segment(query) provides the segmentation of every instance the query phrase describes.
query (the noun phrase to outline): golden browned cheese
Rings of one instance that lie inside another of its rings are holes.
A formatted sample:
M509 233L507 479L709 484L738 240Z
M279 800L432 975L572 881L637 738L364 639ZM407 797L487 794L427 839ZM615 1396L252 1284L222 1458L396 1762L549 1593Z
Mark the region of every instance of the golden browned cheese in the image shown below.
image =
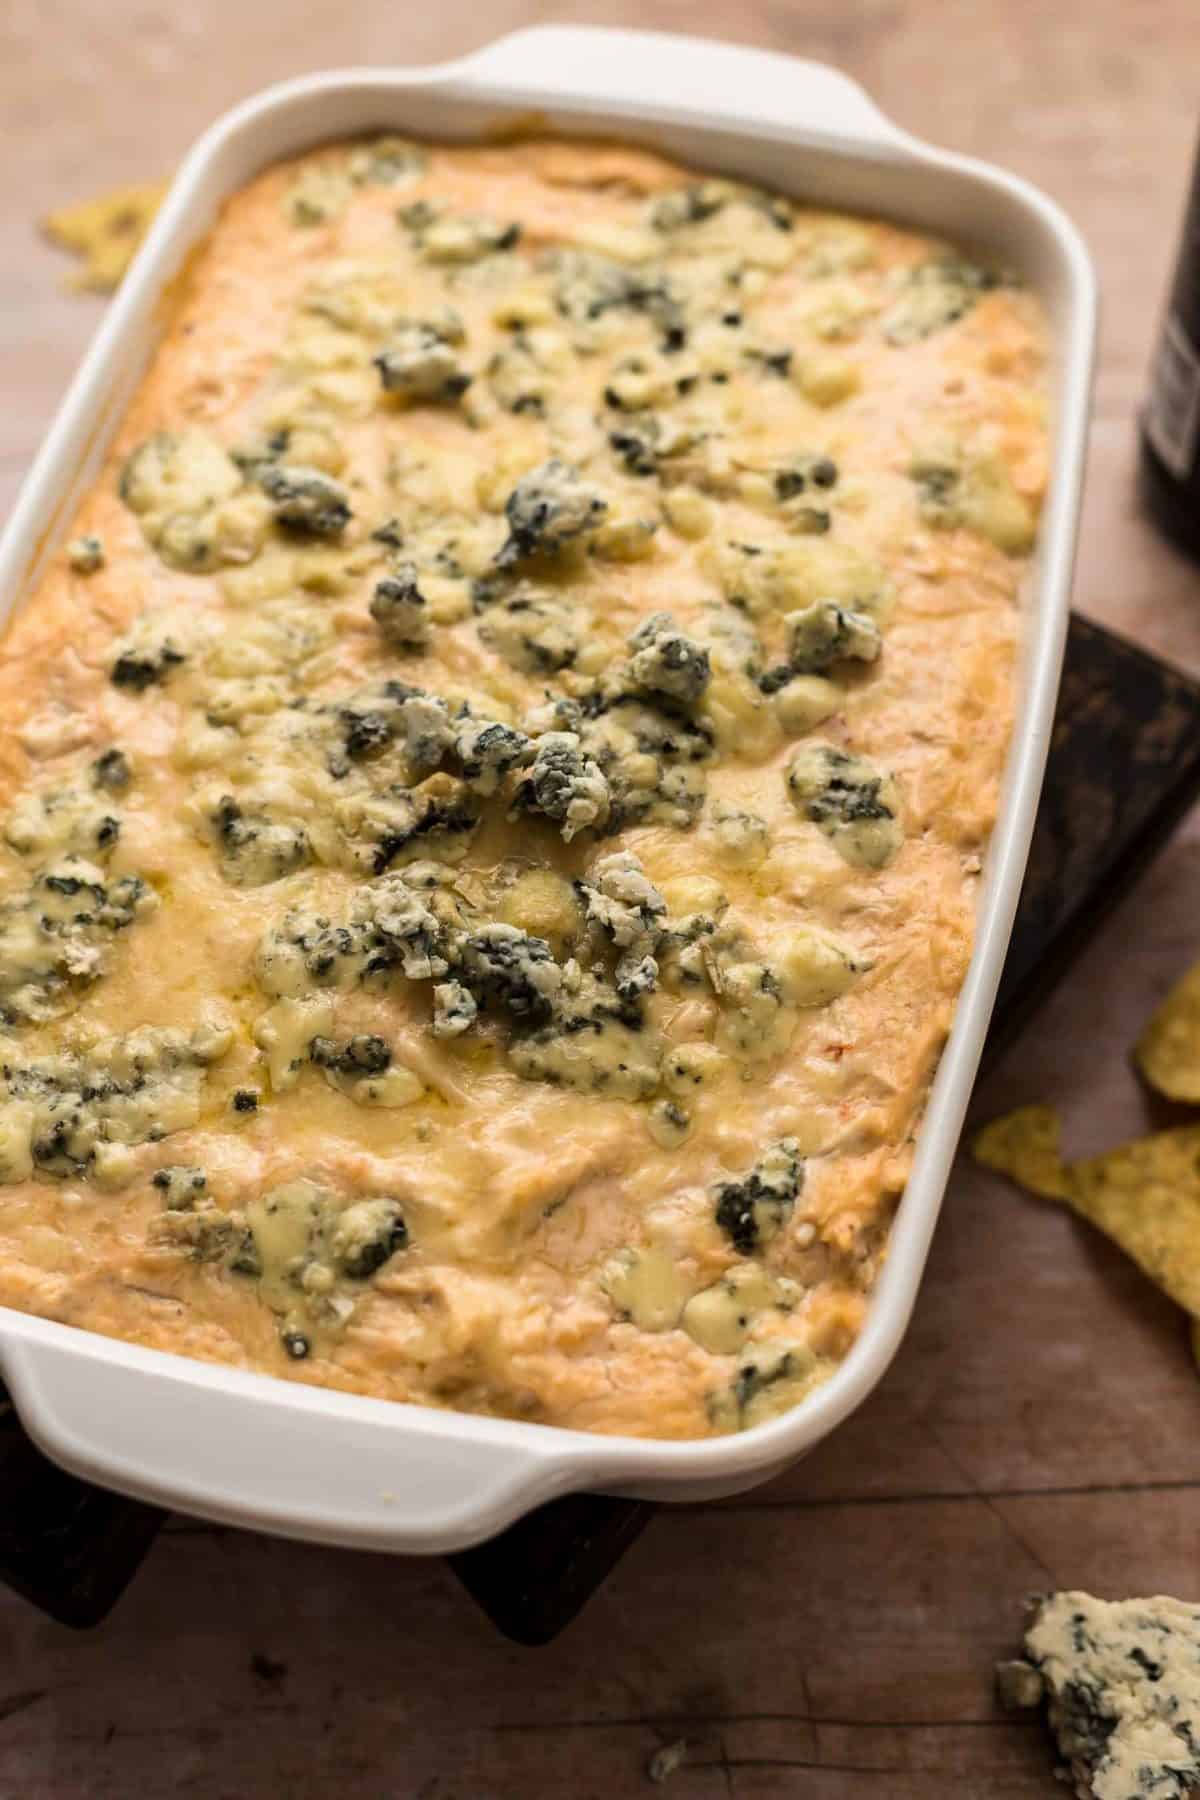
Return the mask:
M1046 475L1042 316L1030 293L919 235L691 175L639 150L553 142L429 149L389 140L326 150L264 174L229 203L201 252L100 477L2 645L0 1303L143 1344L347 1390L601 1431L685 1439L746 1427L793 1403L835 1367L859 1331L970 952L977 885L1011 724L1017 601Z

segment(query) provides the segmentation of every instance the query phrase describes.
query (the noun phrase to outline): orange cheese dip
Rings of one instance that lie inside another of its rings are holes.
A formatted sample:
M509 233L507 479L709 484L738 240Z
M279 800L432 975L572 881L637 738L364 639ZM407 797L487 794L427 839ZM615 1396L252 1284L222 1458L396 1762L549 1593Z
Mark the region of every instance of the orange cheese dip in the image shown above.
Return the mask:
M449 149L389 139L323 150L267 172L230 202L202 250L98 481L2 644L0 773L0 1303L141 1344L350 1391L605 1432L685 1439L745 1428L792 1405L833 1369L859 1331L971 948L977 884L1010 731L1017 601L1046 475L1042 317L1028 292L926 237L688 173L639 150L555 142Z

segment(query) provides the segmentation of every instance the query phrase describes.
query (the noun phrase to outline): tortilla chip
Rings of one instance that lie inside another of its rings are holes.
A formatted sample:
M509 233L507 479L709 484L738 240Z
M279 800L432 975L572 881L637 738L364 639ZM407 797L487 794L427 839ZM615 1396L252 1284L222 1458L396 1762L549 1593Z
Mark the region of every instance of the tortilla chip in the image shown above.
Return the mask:
M1025 1189L1044 1198L1069 1201L1072 1196L1069 1174L1062 1160L1060 1146L1061 1127L1058 1115L1049 1106L1031 1105L1019 1109L991 1123L978 1133L972 1145L972 1155L977 1162L1007 1176Z
M1068 1171L1070 1205L1108 1235L1169 1295L1192 1314L1200 1314L1200 1126L1187 1126L1133 1141L1103 1155L1074 1164Z
M975 1159L1044 1198L1064 1201L1098 1227L1171 1297L1193 1315L1200 1315L1200 1126L1182 1127L1131 1142L1099 1156L1065 1165L1059 1151L1060 1121L1051 1107L1029 1106L996 1121L980 1132L972 1148Z
M1165 998L1146 1026L1134 1049L1135 1061L1148 1082L1171 1100L1200 1104L1200 967L1199 963L1186 973Z
M42 220L42 229L53 242L83 258L83 267L74 274L71 284L80 289L104 293L112 292L118 286L149 227L166 191L166 183L126 186L54 213Z

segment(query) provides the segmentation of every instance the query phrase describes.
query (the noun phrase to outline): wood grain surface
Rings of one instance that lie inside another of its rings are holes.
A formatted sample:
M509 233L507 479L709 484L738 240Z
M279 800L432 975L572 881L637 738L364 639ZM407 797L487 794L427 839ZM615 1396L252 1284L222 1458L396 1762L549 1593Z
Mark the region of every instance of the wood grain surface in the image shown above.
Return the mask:
M687 1756L665 1788L685 1800L801 1795L808 1800L1029 1800L1058 1793L1040 1729L993 1710L990 1667L1016 1638L1024 1594L1050 1585L1200 1597L1200 1389L1179 1315L1116 1254L1066 1216L959 1164L910 1338L882 1390L837 1436L783 1479L743 1500L662 1513L578 1623L547 1651L518 1650L497 1640L441 1563L374 1559L174 1522L108 1625L78 1637L0 1593L0 1796L292 1796L649 1797L648 1757L684 1738ZM1200 576L1155 539L1132 500L1133 418L1179 220L1197 115L1195 0L733 0L559 6L555 18L695 30L825 58L858 76L901 123L932 140L995 159L1041 183L1074 213L1099 261L1105 314L1077 604L1180 664L1200 670ZM257 8L222 0L169 8L153 0L7 0L0 12L0 504L7 504L101 309L61 290L62 260L33 235L36 215L105 185L165 173L216 111L270 80L327 65L435 60L540 17L533 0L454 0L421 9L336 0ZM1142 1127L1154 1112L1129 1071L1125 1047L1174 976L1200 952L1200 835L1190 824L976 1097L978 1118L1038 1095L1064 1107L1072 1152L1099 1149Z

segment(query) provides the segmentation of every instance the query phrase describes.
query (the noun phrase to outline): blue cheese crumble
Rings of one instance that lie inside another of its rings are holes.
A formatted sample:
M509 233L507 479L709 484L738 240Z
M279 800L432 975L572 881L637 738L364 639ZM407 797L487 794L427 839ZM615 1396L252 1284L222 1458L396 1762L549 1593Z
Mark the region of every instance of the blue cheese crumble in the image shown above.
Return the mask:
M450 403L460 399L470 385L473 377L460 363L457 347L463 339L461 323L452 319L450 323L414 322L401 325L387 344L373 359L386 394L413 404Z
M630 638L630 675L635 686L686 706L694 705L702 696L709 684L711 671L708 649L680 631L669 613L655 613L645 619Z
M513 798L515 809L543 815L559 826L564 841L569 843L582 829L602 827L610 811L610 788L598 763L584 752L579 735L571 732L547 732L535 741L533 757L514 790Z
M521 478L504 504L509 536L496 558L498 568L508 568L534 557L555 557L569 545L596 532L610 507L605 495L568 462L553 457Z
M1000 1696L1009 1705L1036 1706L1045 1697L1050 1725L1065 1765L1061 1773L1083 1800L1182 1800L1200 1787L1200 1607L1166 1597L1105 1601L1076 1590L1051 1594L1035 1602L1024 1642L1027 1662L1002 1665L997 1673Z
M98 866L76 855L66 855L40 871L26 891L0 903L0 1019L9 1026L53 1020L72 1010L107 968L115 936L147 916L159 905L156 893L138 875L108 879Z
M787 791L798 810L830 839L845 861L869 868L882 868L896 855L903 838L898 792L894 780L862 758L826 743L809 743L796 752L786 770Z
M216 1012L189 1033L167 1028L140 1027L124 1036L102 1040L86 1052L27 1057L14 1040L0 1043L0 1182L11 1183L28 1179L36 1169L48 1175L89 1177L101 1187L124 1187L137 1170L136 1148L197 1124L200 1114L201 1092L207 1068L225 1054L233 1041L232 1027Z

